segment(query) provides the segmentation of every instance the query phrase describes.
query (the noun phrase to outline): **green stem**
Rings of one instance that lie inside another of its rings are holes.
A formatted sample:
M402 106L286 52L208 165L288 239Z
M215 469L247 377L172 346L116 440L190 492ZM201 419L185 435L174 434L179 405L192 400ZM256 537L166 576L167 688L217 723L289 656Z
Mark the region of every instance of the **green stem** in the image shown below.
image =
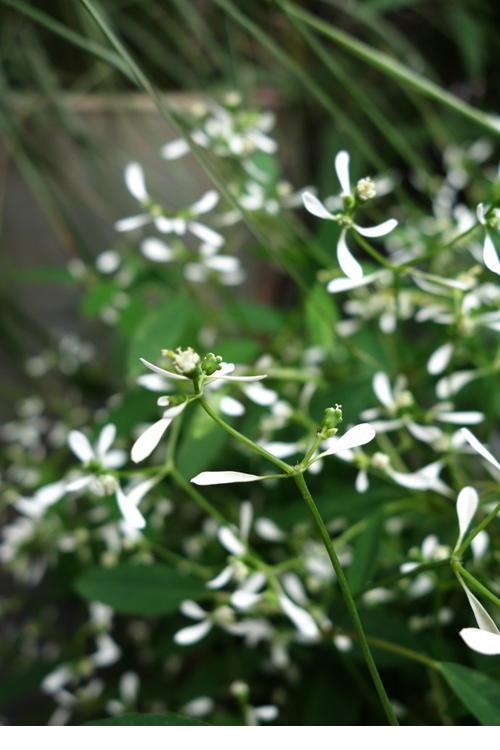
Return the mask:
M398 268L392 264L369 243L365 239L364 237L354 230L353 230L352 234L353 234L357 243L373 258L381 265L387 269L393 271L394 271Z
M368 636L367 639L370 644L376 647L402 656L425 665L426 666L432 669L439 669L439 663L425 655L402 646L380 639L376 637Z
M466 536L456 553L458 557L462 557L464 552L469 546L474 538L492 522L497 517L500 512L500 503L498 503L492 511Z
M302 474L295 474L294 479L298 488L309 509L327 552L336 575L344 601L351 617L362 652L376 690L390 725L397 726L398 722L386 692L371 652L369 645L353 596L326 526L319 511Z
M452 567L457 574L465 580L476 593L483 596L491 601L495 605L500 607L500 598L494 594L463 567L458 561L454 560L452 563Z
M202 407L211 418L223 429L239 442L246 446L251 450L258 453L272 463L277 466L287 475L293 474L293 469L288 464L282 461L231 426L223 420L217 412L215 412L202 395L199 400Z

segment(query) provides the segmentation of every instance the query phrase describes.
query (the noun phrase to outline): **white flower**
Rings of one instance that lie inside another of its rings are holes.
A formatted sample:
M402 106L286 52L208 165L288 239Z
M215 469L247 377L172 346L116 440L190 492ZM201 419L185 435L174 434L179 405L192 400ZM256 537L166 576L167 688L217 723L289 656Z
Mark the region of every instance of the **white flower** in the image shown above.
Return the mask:
M356 281L363 277L363 270L361 266L351 253L347 245L346 236L349 229L353 229L363 236L371 238L384 236L391 232L397 225L396 219L390 219L378 225L371 227L363 227L354 223L352 216L353 210L347 213L332 214L326 207L313 193L307 191L302 193L303 202L307 211L316 217L337 222L343 227L340 234L337 246L337 259L342 270L347 277ZM349 154L345 151L339 151L335 158L335 170L342 189L342 197L351 201L353 206L355 205L355 195L351 188L349 172ZM372 184L366 178L358 183L355 193L363 200L372 197L374 192Z
M125 169L125 183L130 193L142 206L146 212L119 220L115 225L117 231L127 232L154 222L158 231L165 234L185 235L189 231L203 242L207 242L217 247L221 247L224 243L224 238L217 232L204 224L197 221L195 217L209 212L216 206L219 200L219 194L214 190L210 190L203 194L201 198L189 207L180 211L166 213L161 207L153 201L146 188L142 166L135 161L127 165Z
M481 225L485 227L485 234L483 248L483 261L485 266L494 273L500 274L500 260L491 237L490 228L491 221L487 216L489 208L482 203L477 206L477 217ZM498 209L493 209L494 219L496 224L498 221Z
M230 602L237 610L245 610L251 607L261 599L261 590L267 582L266 576L260 571L252 571L242 559L245 554L253 518L253 509L251 503L247 501L240 505L239 527L237 530L224 525L218 531L218 540L232 556L229 563L212 579L206 584L208 588L217 590L226 586L229 582L234 581L238 584L236 591L231 595ZM283 532L270 519L260 518L255 522L255 531L262 538L270 542L281 541L284 537Z
M126 460L126 455L124 451L117 449L110 449L116 436L116 427L112 424L107 424L102 429L93 448L87 438L81 431L75 430L71 431L68 436L68 444L73 453L84 464L84 471L77 478L66 483L64 492L79 492L89 487L94 493L102 496L112 494L116 491L117 485L116 479L110 474L103 473L103 469L116 469L122 466Z
M208 613L198 604L191 600L186 600L180 604L180 611L187 617L197 621L195 625L186 627L178 631L174 636L174 642L180 645L190 645L199 641L205 637L210 631L215 624L230 632L230 626L233 625L235 617L234 612L230 607L224 605L215 609L212 613Z
M225 157L240 157L248 156L257 151L269 154L275 153L277 149L277 144L268 134L274 125L274 114L266 112L262 113L244 110L226 100L228 107L223 107L216 103L211 101L206 104L198 126L191 131L190 138L200 147L211 150L215 155ZM190 152L189 142L182 137L165 144L161 150L162 157L168 160L175 160ZM246 167L247 163L245 160L242 166Z

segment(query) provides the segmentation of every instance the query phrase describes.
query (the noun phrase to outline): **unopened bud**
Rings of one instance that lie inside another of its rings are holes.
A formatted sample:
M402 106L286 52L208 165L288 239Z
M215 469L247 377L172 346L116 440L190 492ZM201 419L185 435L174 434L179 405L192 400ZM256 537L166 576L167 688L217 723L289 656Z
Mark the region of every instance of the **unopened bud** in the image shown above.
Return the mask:
M222 361L222 357L218 355L211 353L207 353L203 358L201 364L201 368L203 372L207 375L211 375L220 369Z
M343 418L342 409L341 405L337 404L333 407L328 407L324 412L323 419L321 425L321 430L329 432L337 427L341 422Z

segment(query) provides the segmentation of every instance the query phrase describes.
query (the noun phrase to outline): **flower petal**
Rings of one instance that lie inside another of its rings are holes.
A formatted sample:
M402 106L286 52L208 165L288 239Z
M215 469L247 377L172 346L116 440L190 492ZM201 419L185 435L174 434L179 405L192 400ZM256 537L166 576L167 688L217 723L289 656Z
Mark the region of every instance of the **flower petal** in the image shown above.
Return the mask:
M319 628L310 614L304 609L298 606L283 593L278 594L279 603L284 612L293 623L299 632L304 636L309 639L315 640L319 638L320 634Z
M484 655L500 655L500 634L491 633L477 628L463 628L459 634L469 648Z
M145 186L144 173L142 166L136 162L131 162L126 166L124 176L126 185L129 191L139 202L143 202L149 198L148 193Z
M137 384L152 392L163 393L168 390L171 390L173 386L169 382L166 383L164 377L156 373L146 373L148 374L143 374L137 377Z
M267 388L260 384L256 385L252 385L248 386L243 389L246 396L252 401L258 405L263 406L270 406L278 401L278 395L274 390Z
M488 208L485 204L481 203L477 205L476 211L476 215L478 220L480 224L484 226L486 223L486 216L487 208Z
M188 153L190 149L187 141L183 138L179 138L172 141L166 144L161 148L160 152L162 157L167 160L174 160L179 158L183 156Z
M196 602L192 600L184 600L180 605L180 609L181 613L188 617L192 619L199 620L205 619L207 615L206 611Z
M462 434L474 450L498 470L500 471L500 464L497 460L483 444L466 428L462 428L461 431Z
M156 478L151 478L140 482L127 491L126 495L129 502L137 506L151 488L156 484L157 480Z
M369 482L368 475L365 469L358 472L355 482L355 488L358 493L363 493L367 491L369 487Z
M206 225L196 221L188 221L188 228L193 234L204 242L218 248L225 244L224 237L220 234Z
M232 554L238 556L245 553L245 546L237 537L229 527L223 526L218 531L217 535L220 542L224 547L228 551Z
M373 238L384 236L388 234L394 230L398 224L397 220L393 219L389 219L380 224L370 227L362 227L358 225L354 224L355 230L361 235L366 237Z
M131 231L141 227L151 222L151 218L149 214L140 214L124 218L115 222L114 228L118 231L121 232Z
M131 500L130 496L125 495L121 488L119 486L116 493L117 499L117 503L121 513L127 525L135 529L141 529L146 526L146 522L142 514L138 509L136 504Z
M430 357L427 363L427 371L432 375L437 375L444 371L450 362L454 349L454 345L448 342L439 347Z
M68 434L68 445L74 454L82 463L86 463L95 458L95 454L93 448L92 448L88 439L81 431L73 430Z
M465 592L477 623L481 630L496 634L500 636L500 632L495 623L487 611L475 596L469 589L461 577L459 579Z
M304 206L309 213L319 218L333 220L334 216L314 194L306 191L302 193L302 198Z
M109 450L115 439L116 435L116 426L113 424L106 424L102 429L98 438L95 451L96 457L101 461Z
M245 413L245 408L243 404L235 398L228 396L222 396L220 403L220 408L221 412L228 416L238 417Z
M349 250L346 240L346 230L344 229L340 234L337 246L337 258L340 268L347 277L353 280L360 280L363 276L363 270L361 266Z
M366 423L362 423L351 428L335 442L332 446L315 458L316 460L327 455L333 455L343 451L361 446L371 441L376 435L375 430L371 424Z
M328 292L333 294L351 290L352 289L367 285L382 277L385 272L378 272L355 279L342 277L331 280L328 284L326 288Z
M441 422L453 424L478 424L484 420L484 414L478 411L466 411L462 412L445 412L436 415L436 419Z
M139 437L135 442L131 450L131 458L134 463L138 463L144 460L155 450L163 435L170 425L174 418L162 418L148 427Z
M250 533L253 517L253 507L251 501L245 501L240 505L239 520L239 526L241 539L246 543L248 539Z
M341 150L336 155L334 163L335 169L341 188L343 194L348 195L351 193L351 189L349 171L349 165L350 157L347 151Z
M220 573L206 583L207 588L216 590L224 587L231 580L233 573L233 568L229 565L220 571Z
M261 598L261 594L256 593L242 590L236 590L230 597L231 604L235 607L240 610L244 610L248 609L258 602Z
M491 271L496 274L500 274L500 261L497 252L490 235L486 231L483 247L483 261L486 267Z
M479 499L477 492L473 487L467 486L462 489L458 495L457 500L457 512L459 527L459 535L456 546L458 547L462 541L477 510Z
M202 195L201 198L192 205L189 210L192 214L197 215L203 214L208 212L212 210L217 204L220 198L219 193L215 190L209 190Z
M378 400L387 408L393 407L394 403L394 396L388 376L385 372L380 371L375 374L372 381L373 390Z
M90 485L94 477L91 475L83 475L71 481L66 485L65 490L68 492L76 492L81 490Z
M174 642L179 645L190 645L203 639L208 634L212 627L212 623L207 619L196 624L182 629L175 634L173 638Z
M174 258L174 254L171 248L163 241L157 238L151 237L144 239L141 244L140 247L142 254L148 259L154 262L169 262Z
M147 367L154 372L161 375L173 380L189 380L186 376L166 370L165 369L151 363L144 358L140 358L140 361Z
M254 382L262 380L267 378L267 374L255 375L251 376L235 375L234 376L228 375L217 375L217 373L209 378L210 381L217 380L224 380L234 382Z
M226 484L244 482L250 482L262 480L264 477L261 476L234 471L206 471L198 474L190 480L194 484L202 486Z

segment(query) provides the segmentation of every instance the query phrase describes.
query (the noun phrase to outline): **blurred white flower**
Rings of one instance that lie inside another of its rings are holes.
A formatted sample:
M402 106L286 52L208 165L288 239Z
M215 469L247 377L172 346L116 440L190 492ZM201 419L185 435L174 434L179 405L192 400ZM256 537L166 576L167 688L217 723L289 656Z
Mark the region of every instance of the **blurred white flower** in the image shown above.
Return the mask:
M221 247L224 243L224 238L215 230L196 220L197 217L211 211L217 204L219 200L219 194L214 190L210 190L203 194L201 198L186 209L175 211L166 211L152 199L147 190L142 166L136 162L130 162L125 169L125 183L130 193L141 205L145 209L143 213L125 218L115 223L116 230L122 232L131 231L143 226L153 223L158 231L164 234L173 234L181 236L189 232L194 235L203 242L207 242L217 247Z

